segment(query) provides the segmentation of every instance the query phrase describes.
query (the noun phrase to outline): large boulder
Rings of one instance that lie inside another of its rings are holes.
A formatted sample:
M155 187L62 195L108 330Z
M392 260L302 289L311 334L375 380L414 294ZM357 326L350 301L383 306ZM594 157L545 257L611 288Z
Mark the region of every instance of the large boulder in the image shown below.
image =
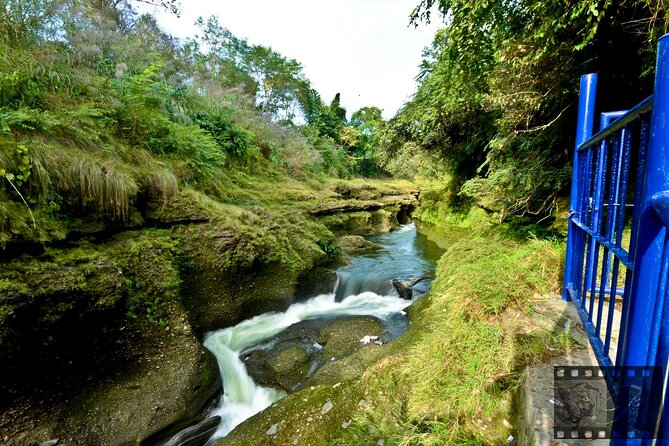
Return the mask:
M368 240L361 236L357 235L345 235L338 238L337 242L343 252L348 255L353 255L376 251L383 249L381 246Z
M381 320L371 316L345 316L341 317L302 321L291 326L274 338L241 354L249 373L255 381L263 385L281 388L289 392L311 385L310 380L322 367L345 358L362 349L378 349L387 333Z

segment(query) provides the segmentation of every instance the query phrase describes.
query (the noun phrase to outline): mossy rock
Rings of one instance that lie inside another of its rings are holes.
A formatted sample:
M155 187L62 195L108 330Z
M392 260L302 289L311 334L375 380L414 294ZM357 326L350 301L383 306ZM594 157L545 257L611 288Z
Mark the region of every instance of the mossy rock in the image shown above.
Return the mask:
M126 325L124 332L130 337L125 348L127 358L119 360L120 364L106 364L113 371L103 380L79 380L76 388L64 393L49 405L41 407L39 411L28 412L31 426L13 437L20 444L40 443L50 438L59 438L62 445L116 445L143 444L152 439L165 437L190 423L210 399L220 390L221 382L216 362L209 352L205 350L189 329L177 328L176 320L169 331L148 326L142 321ZM186 320L183 314L179 319L179 324Z
M119 265L110 253L87 246L65 251L49 251L39 258L25 257L4 264L0 271L0 343L3 353L0 364L3 368L16 371L10 375L17 378L25 375L21 370L24 362L30 363L37 356L49 357L60 349L68 349L68 341L76 341L101 335L100 328L106 326L106 321L114 321L124 314L124 302L128 291ZM31 371L33 366L26 365Z
M238 426L226 437L213 444L217 446L282 445L322 446L341 435L341 431L347 429L353 414L360 404L359 391L353 383L339 383L334 385L326 385L308 388L280 400L265 410L247 420Z
M327 294L333 292L337 279L337 273L332 269L325 267L316 267L302 274L297 280L297 284L295 292L295 299L299 301L305 300L312 297L323 294Z
M309 356L301 347L291 347L280 352L269 361L270 366L275 374L283 374L294 373L297 371L302 371L309 363Z
M343 213L337 213L333 215L327 215L319 218L319 221L335 233L340 234L367 235L377 235L386 233L399 228L399 223L397 219L397 214L399 211L399 206L390 206L386 208L372 211L362 211Z
M193 223L201 223L210 221L211 217L209 207L205 196L191 189L184 189L173 199L165 203L156 203L154 199L149 202L149 206L147 210L147 220L155 224L164 225L184 224Z
M186 279L182 290L184 303L189 313L192 324L199 334L233 325L244 319L269 311L282 311L294 302L296 287L299 279L305 272L328 261L328 257L321 247L329 244L333 236L324 226L309 220L299 213L285 214L262 208L244 208L227 206L228 214L218 209L209 223L182 227L177 229L185 255Z
M366 336L374 336L383 337L386 333L383 323L377 318L370 316L344 316L342 317L303 321L293 325L266 343L254 349L241 353L249 374L259 383L268 386L279 387L289 392L312 385L312 378L322 368L336 369L342 360L360 350L370 352L381 347L374 344L364 344L359 341ZM345 376L332 372L327 376ZM323 377L318 383L330 382ZM353 378L355 374L348 373L344 375Z
M212 356L191 333L180 333L175 336L161 330L165 335L151 336L152 342L158 341L161 346L153 351L145 350L143 361L109 382L91 389L67 405L70 414L61 421L63 428L55 433L60 439L70 438L73 444L103 445L108 444L139 444L153 437L168 435L185 426L192 421L206 403L220 390L221 382L216 363Z
M377 318L370 316L358 316L349 318L336 320L322 329L318 337L318 342L324 346L322 354L326 358L339 358L347 356L361 348L362 344L360 340L366 336L376 336L383 337L386 332L382 322Z
M360 254L383 249L381 246L368 240L361 236L355 235L346 235L338 238L337 242L343 252L348 255Z
M20 258L6 264L0 273L0 291L2 326L0 342L3 348L2 365L14 379L1 382L0 429L18 441L39 443L50 438L60 438L63 445L135 444L159 433L189 423L206 402L220 389L220 377L215 361L195 336L179 299L179 248L169 231L129 231L97 245L82 242L75 248L59 249L50 248L39 258Z

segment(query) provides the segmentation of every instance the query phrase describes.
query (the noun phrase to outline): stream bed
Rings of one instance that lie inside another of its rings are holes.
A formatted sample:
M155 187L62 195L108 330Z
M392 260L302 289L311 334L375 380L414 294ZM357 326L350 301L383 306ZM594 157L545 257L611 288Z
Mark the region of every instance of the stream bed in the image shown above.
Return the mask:
M234 326L208 333L203 343L216 357L223 380L223 394L218 408L209 415L221 415L222 421L212 439L222 438L244 421L286 395L285 391L256 384L248 372L240 356L244 352L269 340L294 324L303 321L344 316L372 316L382 321L388 335L384 341L392 340L406 330L408 323L403 309L411 304L411 300L400 298L390 281L397 278L414 279L433 274L442 250L417 231L414 224L408 224L393 232L368 239L383 248L351 257L351 263L337 270L338 281L331 293L319 295L292 305L284 312L265 313L244 321ZM415 284L413 298L417 299L429 289L430 279Z

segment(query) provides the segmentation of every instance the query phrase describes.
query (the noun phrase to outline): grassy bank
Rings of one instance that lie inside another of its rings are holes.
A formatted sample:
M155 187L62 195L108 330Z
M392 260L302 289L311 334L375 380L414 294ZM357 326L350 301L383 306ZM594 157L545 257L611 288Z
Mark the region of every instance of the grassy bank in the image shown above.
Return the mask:
M366 390L359 396L368 404L358 410L352 424L333 444L375 444L381 438L389 445L503 444L511 431L509 422L513 420L513 396L525 365L542 361L572 344L568 334L555 330L535 328L530 321L533 303L548 293L556 293L560 290L564 245L562 240L519 236L507 226L496 224L487 216L474 212L467 215L443 214L437 225L426 229L447 248L438 265L437 275L432 291L412 308L411 330L394 346L393 352L366 372L359 387ZM424 208L417 215L439 215Z

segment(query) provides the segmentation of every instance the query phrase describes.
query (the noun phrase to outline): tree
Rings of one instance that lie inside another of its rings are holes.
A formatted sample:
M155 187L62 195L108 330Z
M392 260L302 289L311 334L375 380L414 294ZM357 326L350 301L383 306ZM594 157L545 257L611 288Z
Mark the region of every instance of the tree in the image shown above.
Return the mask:
M349 124L360 131L364 136L371 138L375 136L377 131L384 121L382 114L382 110L377 107L363 107L352 114Z
M37 41L40 39L47 38L55 33L58 23L58 13L62 6L59 2L44 0L7 0L2 2L0 9L0 39L13 45L19 45Z
M381 171L379 158L380 146L380 134L386 123L383 118L381 109L377 107L363 107L352 114L351 119L349 123L351 127L345 127L355 129L358 135L357 143L353 150L356 160L356 171L360 174L367 176L377 175Z
M338 92L333 99L330 105L330 110L331 114L340 120L342 124L346 124L347 120L346 115L346 109L341 106L340 101L340 93Z
M235 37L231 32L220 25L217 18L212 16L206 20L199 18L197 22L203 32L200 40L209 48L206 56L209 68L221 73L226 80L234 82L242 79L246 91L251 91L247 79L251 79L255 85L254 91L255 101L260 110L280 122L292 123L305 107L302 101L308 99L310 86L302 71L302 66L298 61L285 57L268 47L260 45L250 45L246 40Z
M457 197L468 196L498 210L503 214L530 214L542 218L554 209L557 195L565 193L569 182L569 151L573 144L572 140L578 75L596 70L613 91L625 92L613 98L604 97L603 109L617 109L638 102L649 86L648 70L653 64L646 38L657 33L652 29L663 28L667 7L655 4L655 13L646 1L619 2L538 0L470 2L462 0L421 0L410 18L415 24L430 19L430 9L435 5L447 24L436 34L433 47L425 53L426 59L421 66L419 91L398 116L395 146L410 142L430 153L439 154L451 167Z

